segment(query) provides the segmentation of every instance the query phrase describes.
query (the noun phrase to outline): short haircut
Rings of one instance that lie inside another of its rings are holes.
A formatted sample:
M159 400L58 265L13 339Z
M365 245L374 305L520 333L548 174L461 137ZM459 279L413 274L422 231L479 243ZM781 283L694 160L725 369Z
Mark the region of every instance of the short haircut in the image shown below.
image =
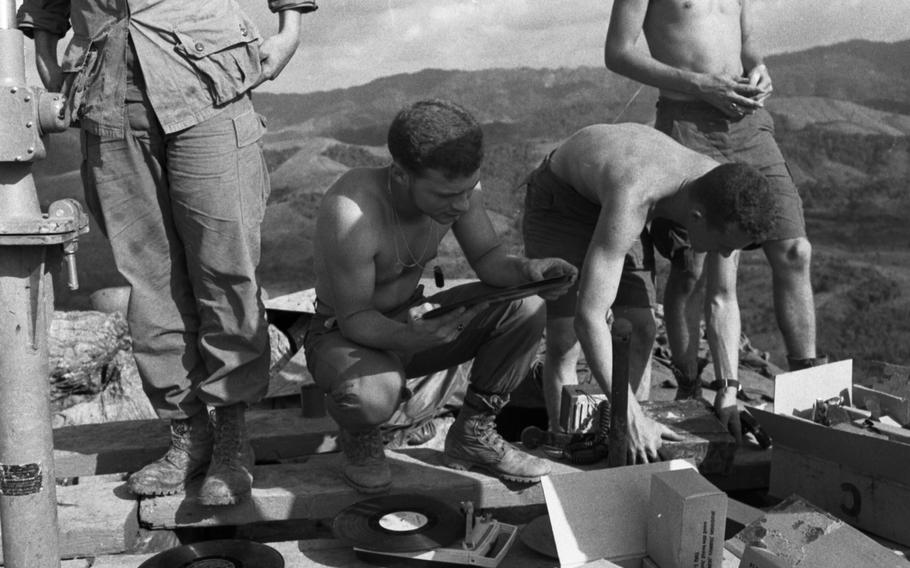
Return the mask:
M464 177L475 173L480 167L484 155L482 129L474 117L461 106L446 100L433 99L419 101L399 111L389 128L388 137L388 148L394 160L408 171L419 175L430 169L436 169L448 178Z
M757 243L764 242L774 229L779 213L780 205L766 177L753 167L743 163L735 162L720 165L695 180L692 192L693 199L704 207L707 223L716 229L724 230L732 224L738 227Z

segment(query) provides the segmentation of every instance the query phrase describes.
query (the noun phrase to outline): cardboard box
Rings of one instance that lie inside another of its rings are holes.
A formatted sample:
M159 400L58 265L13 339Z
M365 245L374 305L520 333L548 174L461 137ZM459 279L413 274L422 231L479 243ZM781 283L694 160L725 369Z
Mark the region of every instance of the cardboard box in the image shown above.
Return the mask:
M560 567L574 567L599 559L606 559L624 568L639 568L646 551L648 507L652 474L681 469L695 470L691 463L681 460L544 476L541 480Z
M800 371L778 375L775 381L775 412L752 409L756 418L773 439L769 494L781 498L796 494L854 526L901 544L910 545L910 444L864 435L861 430L828 427L793 415L794 411L805 412L817 400L823 400L852 392L852 361L848 360Z
M649 514L647 532L647 551L649 558L662 568L722 568L723 549L727 504L727 496L694 470L678 470L652 474Z

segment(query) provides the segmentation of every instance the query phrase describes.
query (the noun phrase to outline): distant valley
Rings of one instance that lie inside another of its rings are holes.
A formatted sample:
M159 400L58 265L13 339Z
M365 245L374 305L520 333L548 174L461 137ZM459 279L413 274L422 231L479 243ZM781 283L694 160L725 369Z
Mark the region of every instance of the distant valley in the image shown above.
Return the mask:
M803 195L809 229L815 252L813 266L819 322L819 345L834 356L910 364L910 225L906 220L910 196L910 42L884 43L856 41L768 58L776 93L766 104L776 121L778 140ZM388 159L384 144L387 125L396 110L411 101L432 96L451 98L470 108L484 124L488 147L483 179L485 198L497 228L515 251L521 248L518 226L523 195L517 185L558 140L590 123L622 121L651 122L657 92L598 68L554 69L520 68L466 72L434 70L383 78L358 87L310 94L256 94L253 102L270 123L264 149L272 178L272 192L263 229L262 279L270 294L276 295L311 286L312 222L322 194L338 176L352 166L384 164ZM770 351L778 362L784 356L774 321L767 264L760 252L744 254L740 274L740 299L745 331L757 347ZM71 131L51 139L48 159L35 166L42 205L64 196L81 197L77 132ZM95 289L120 283L100 231L95 230L81 239L78 259L82 290L71 294L57 285L57 306L68 310L88 307L87 295ZM441 261L452 276L465 276L468 270L451 241L444 248Z

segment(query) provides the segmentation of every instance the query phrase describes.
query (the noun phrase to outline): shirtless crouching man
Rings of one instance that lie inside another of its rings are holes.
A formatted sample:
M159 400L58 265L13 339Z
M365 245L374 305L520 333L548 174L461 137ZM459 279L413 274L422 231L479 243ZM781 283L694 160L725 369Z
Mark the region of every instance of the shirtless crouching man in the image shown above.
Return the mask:
M529 256L560 256L582 269L577 285L561 297L547 301L546 354L544 381L548 410L554 413L559 406L554 400L562 384L573 384L579 342L593 375L604 393L612 393L612 343L607 318L609 310L645 313L633 321L641 326L654 303L653 252L648 263L648 244L640 241L644 228L657 222L671 223L687 231L693 250L710 253L705 267L709 287L736 292L724 263L739 249L764 240L773 233L781 204L779 196L757 170L743 163L724 164L682 146L657 130L638 124L586 126L562 143L528 178L523 227L526 252ZM628 403L630 455L628 463L655 461L663 439L679 439L670 429L644 416L631 383ZM708 341L715 359L725 369L736 368L739 340L739 318L718 319L715 311L708 323ZM736 401L737 386L731 381L719 390L713 405L720 418L741 439ZM630 373L636 381L650 356L650 348L638 349L638 361L629 361Z
M482 132L476 120L464 109L445 100L420 101L398 113L389 130L388 144L394 163L384 168L354 168L337 180L324 196L317 221L315 247L317 308L304 340L308 365L318 386L327 393L327 409L341 428L340 442L346 459L343 473L347 482L362 493L386 492L392 482L379 430L408 395L408 379L428 375L474 358L466 399L445 440L444 463L458 469L478 467L510 481L534 482L550 471L548 462L527 454L506 443L495 430L494 418L529 371L545 324L544 303L538 296L455 311L436 318L420 318L428 303L445 305L476 295L479 285L510 286L561 275L576 276L575 268L561 259L530 259L508 254L496 235L482 203L479 170L483 154ZM454 287L425 300L418 285L424 266L436 256L438 244L450 228L481 283Z
M814 304L810 278L811 247L806 235L802 203L785 162L773 138L773 120L762 104L772 91L772 81L753 40L751 22L752 0L615 0L605 46L605 65L615 72L660 89L655 127L684 145L720 162L739 161L748 163L765 175L783 207L775 229L762 247L772 269L775 313L786 347L791 371L827 362L827 358L817 356ZM652 229L655 238L674 243L664 302L664 313L673 361L682 396L697 396L699 387L697 361L701 304L697 299L705 282L700 279L705 261L704 254L694 254L686 244L685 233L666 226ZM733 280L729 292L708 289L704 309L726 311L719 319L739 318L738 307L730 293L734 292L738 253L726 259L715 259ZM651 55L634 48L643 30ZM718 378L735 379L735 369L716 369Z

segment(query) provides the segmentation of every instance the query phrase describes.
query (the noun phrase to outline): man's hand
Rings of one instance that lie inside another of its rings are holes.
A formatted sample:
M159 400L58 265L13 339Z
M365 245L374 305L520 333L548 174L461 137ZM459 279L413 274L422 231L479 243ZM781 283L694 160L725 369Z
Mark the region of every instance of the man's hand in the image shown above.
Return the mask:
M749 85L758 88L761 93L753 97L755 101L761 103L770 96L773 90L772 82L769 73L765 64L759 64L752 69L748 74Z
M737 387L727 387L718 391L714 400L714 410L720 421L731 433L735 438L738 445L742 445L742 430L739 415L739 409L737 403Z
M563 295L567 290L575 281L578 275L578 271L576 267L570 263L560 258L546 258L542 259L527 259L524 270L525 274L529 281L538 281L559 276L570 275L569 279L564 287L541 294L539 295L546 300L553 300Z
M735 118L748 114L763 106L759 97L764 93L757 83L753 85L748 77L733 77L709 74L704 74L701 80L697 86L702 99L719 109L726 115Z
M487 307L486 303L473 306L469 309L461 308L431 319L423 319L422 314L437 308L440 304L424 303L409 309L409 320L408 324L410 335L414 337L410 350L414 352L420 351L441 345L455 340L469 323Z
M634 399L630 399L628 413L628 453L627 460L629 464L643 464L660 460L659 451L663 440L679 441L683 437L666 426L644 415L639 404Z
M257 86L267 80L273 80L278 77L282 71L290 61L299 46L299 37L297 33L292 33L284 31L272 36L266 39L260 47L260 60L262 67L262 72L256 84Z

